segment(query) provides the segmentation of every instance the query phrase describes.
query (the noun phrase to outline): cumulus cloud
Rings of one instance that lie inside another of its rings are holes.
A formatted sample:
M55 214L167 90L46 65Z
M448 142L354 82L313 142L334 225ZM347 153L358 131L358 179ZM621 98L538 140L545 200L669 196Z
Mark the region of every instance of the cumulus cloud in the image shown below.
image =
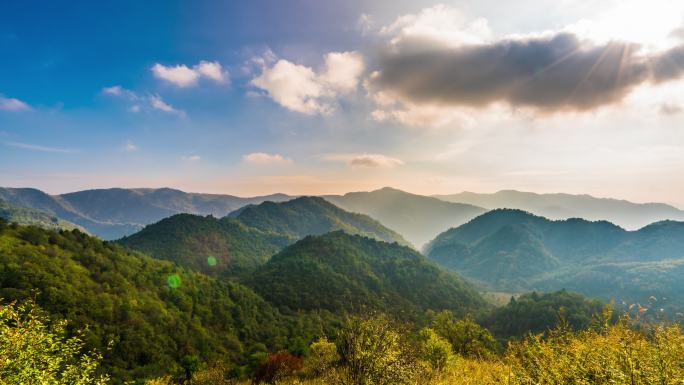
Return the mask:
M316 114L328 114L334 110L334 99L357 88L361 76L364 70L364 59L358 52L331 52L326 55L323 69L317 73L310 67L293 63L287 60L280 59L271 67L265 66L260 75L252 79L251 84L265 92L274 101L289 110L311 115Z
M184 64L172 66L167 66L157 63L151 68L153 75L157 78L182 88L196 86L200 78L204 77L213 81L220 83L226 82L229 77L229 73L223 69L219 62L200 61L199 63L191 67Z
M133 91L129 90L118 85L106 87L101 90L103 94L124 99L131 103L129 111L136 113L140 112L144 108L148 110L156 110L180 116L185 116L185 111L176 108L163 100L161 96L157 95L139 95Z
M323 159L331 161L338 161L345 162L350 166L354 167L375 168L390 168L403 165L403 161L399 159L380 154L330 154L323 156Z
M637 44L613 41L602 43L593 42L568 31L550 32L534 35L493 38L485 19L468 20L460 11L440 4L413 15L405 15L380 30L380 34L387 41L379 56L378 67L364 84L376 106L372 116L376 120L394 120L413 125L439 125L451 120L444 117L451 115L457 120L459 109L479 109L498 104L545 113L564 111L585 111L620 102L639 85L669 81L684 76L684 44L659 53L646 52Z
M255 152L243 156L243 161L254 164L263 165L287 165L293 162L291 159L284 157L279 154L271 154L260 152Z
M383 27L380 31L381 35L389 36L391 45L396 46L400 45L439 46L459 46L465 44L481 44L491 39L492 33L486 19L482 18L471 20L458 8L439 4L432 7L426 8L415 14L409 14L399 17L390 25Z
M9 111L15 111L30 110L30 106L26 103L18 99L12 98L7 98L1 95L0 96L0 110Z

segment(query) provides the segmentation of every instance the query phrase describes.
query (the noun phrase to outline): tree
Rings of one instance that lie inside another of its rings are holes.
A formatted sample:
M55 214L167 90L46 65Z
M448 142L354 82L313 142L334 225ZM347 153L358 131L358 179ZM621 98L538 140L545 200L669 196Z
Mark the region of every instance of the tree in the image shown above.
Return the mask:
M67 384L74 385L102 385L108 383L108 376L96 376L101 356L95 353L83 353L84 344L78 336L68 337L64 321L52 322L37 306L32 300L22 304L0 305L0 384L30 384L53 385Z
M453 347L447 340L439 335L432 328L424 328L419 332L420 342L420 348L421 358L429 363L432 369L436 371L443 371L453 356Z
M336 345L323 337L312 343L309 348L310 355L306 361L306 370L308 376L315 377L322 375L332 369L333 367L339 359Z
M405 337L409 333L404 333L393 326L389 319L383 315L364 318L356 316L348 318L336 341L337 349L346 370L346 382L355 385L380 385L403 384L411 383L417 372L417 367L410 347Z
M489 331L475 322L472 316L468 315L463 319L457 320L451 311L443 311L432 315L432 327L437 333L448 341L452 346L454 352L465 357L480 358L488 357L496 351L497 345L495 339Z

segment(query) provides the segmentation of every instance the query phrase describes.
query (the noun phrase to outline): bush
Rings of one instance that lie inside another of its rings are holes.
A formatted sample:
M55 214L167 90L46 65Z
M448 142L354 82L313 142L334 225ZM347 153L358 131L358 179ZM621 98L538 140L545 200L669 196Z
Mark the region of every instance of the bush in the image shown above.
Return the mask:
M270 384L274 384L278 381L291 376L302 369L303 365L303 359L293 355L287 351L281 351L277 353L268 353L267 357L256 369L254 380L257 384L264 382Z
M443 311L432 315L432 327L437 333L448 341L452 346L454 353L458 354L465 357L476 358L485 358L491 356L497 349L496 341L490 332L475 322L473 318L469 315L458 321L450 311Z
M420 350L421 358L428 363L429 363L433 371L443 371L447 365L453 358L452 347L450 343L445 339L437 334L432 328L425 328L420 331Z
M330 371L339 360L339 356L337 352L337 348L335 344L329 341L325 338L320 338L320 339L312 343L309 348L310 355L306 362L306 372L309 377L314 377L322 375L327 372Z
M95 375L101 358L98 354L83 354L84 342L78 337L67 337L66 322L52 322L44 315L33 301L29 301L24 304L17 305L13 304L0 306L0 384L30 384L53 385L65 384L76 385L101 385L108 382L108 377Z
M405 337L409 334L395 328L386 316L373 316L368 318L354 317L349 318L339 334L336 342L338 351L345 369L346 383L357 385L378 385L409 384L416 377L418 369L414 357L413 352Z
M568 328L559 328L551 332L546 339L541 335L531 336L520 342L511 344L505 359L510 363L512 370L512 384L528 385L537 384L585 384L608 385L682 384L684 377L684 339L679 326L657 326L648 332L635 330L629 325L629 321L625 318L618 324L602 330L585 330L575 334Z

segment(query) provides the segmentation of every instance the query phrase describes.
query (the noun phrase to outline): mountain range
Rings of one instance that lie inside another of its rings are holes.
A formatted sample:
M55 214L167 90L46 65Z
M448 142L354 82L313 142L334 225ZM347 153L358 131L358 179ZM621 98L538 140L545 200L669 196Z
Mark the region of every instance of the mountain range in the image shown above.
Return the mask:
M50 213L40 210L31 208L12 205L0 199L0 218L2 218L9 222L13 222L22 225L29 225L36 226L48 229L63 229L67 230L78 229L82 231L86 230L75 224L62 219Z
M113 242L101 240L78 231L57 231L6 223L0 219L0 297L7 301L34 299L51 316L68 320L71 327L82 329L86 348L104 352L104 367L117 384L129 380L163 375L178 368L190 356L206 361L227 360L239 367L248 367L251 357L282 349L301 352L319 335L334 335L348 311L383 312L393 317L416 322L425 319L427 310L448 310L460 315L483 312L491 309L473 287L455 274L444 270L411 248L341 231L306 237L284 248L254 272L246 272L240 282L225 276L211 277L189 266L185 268L176 263L152 258ZM180 214L161 222L180 220L191 228L198 224L196 215ZM245 226L236 218L222 218L214 221L227 221L226 227ZM203 232L200 221L200 231L187 235L187 240ZM251 247L249 238L245 238L241 247Z
M684 303L680 293L684 286L680 278L684 270L684 222L660 221L631 232L607 221L589 221L582 219L551 220L519 210L497 209L480 216L465 224L442 233L426 246L425 251L429 258L497 291L559 290L564 288L598 298L645 302L655 297L662 305L665 297L670 305L674 301Z
M684 221L684 211L670 205L662 203L634 203L630 201L606 198L597 198L589 195L555 194L541 194L511 190L504 190L491 194L485 194L466 192L449 195L435 195L435 197L445 201L471 204L489 209L504 208L520 209L551 219L583 218L589 220L606 220L630 230L635 230L655 222L668 219L673 220Z
M145 226L175 214L187 213L222 217L243 206L268 201L282 201L292 199L288 195L276 194L267 196L244 198L228 195L189 193L168 188L152 189L127 189L117 188L88 190L58 195L50 195L39 190L30 188L0 188L0 198L13 205L41 210L83 227L91 233L106 239L117 239L136 232Z
M452 227L456 227L485 212L486 209L468 204L446 202L435 198L413 194L392 188L386 187L378 190L367 192L353 192L342 195L331 195L323 197L343 209L368 215L401 234L415 246L419 248L438 234Z
M239 277L261 265L284 247L308 235L319 235L338 230L404 245L409 245L400 235L365 215L347 212L318 197L301 197L285 202L264 202L258 205L250 205L220 219L210 216L201 216L189 214L178 214L147 226L139 232L121 239L119 243L148 254L156 258L174 261L179 264L212 275Z

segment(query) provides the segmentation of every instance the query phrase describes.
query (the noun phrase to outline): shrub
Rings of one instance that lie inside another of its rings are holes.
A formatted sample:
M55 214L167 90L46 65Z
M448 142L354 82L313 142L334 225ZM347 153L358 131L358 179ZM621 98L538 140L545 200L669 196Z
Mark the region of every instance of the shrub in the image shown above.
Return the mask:
M472 316L468 315L463 319L457 320L450 311L443 311L432 315L432 327L436 332L450 343L455 353L465 357L478 358L485 358L490 356L496 351L497 347L496 341L490 332L475 322Z
M78 337L67 337L66 322L52 322L44 315L32 300L20 305L13 304L0 306L0 384L30 384L53 385L65 384L76 385L101 385L108 382L108 376L96 376L101 357L95 353L83 354L84 342Z
M274 354L269 352L266 359L260 363L256 370L254 378L256 384L264 382L270 384L274 384L278 381L291 376L302 369L303 365L303 359L293 355L287 351L281 351Z
M452 347L450 343L445 339L437 334L432 328L425 328L420 331L420 352L421 358L430 364L431 368L435 371L443 371L449 362L453 358Z
M411 383L417 374L418 369L414 357L413 352L406 339L407 333L401 331L394 327L386 316L372 316L367 318L355 317L350 317L339 334L336 343L345 370L346 382L356 385L380 385L403 384Z
M331 370L339 359L336 345L325 338L320 338L320 339L312 343L309 348L310 355L306 361L306 372L308 376L313 377L319 376Z

